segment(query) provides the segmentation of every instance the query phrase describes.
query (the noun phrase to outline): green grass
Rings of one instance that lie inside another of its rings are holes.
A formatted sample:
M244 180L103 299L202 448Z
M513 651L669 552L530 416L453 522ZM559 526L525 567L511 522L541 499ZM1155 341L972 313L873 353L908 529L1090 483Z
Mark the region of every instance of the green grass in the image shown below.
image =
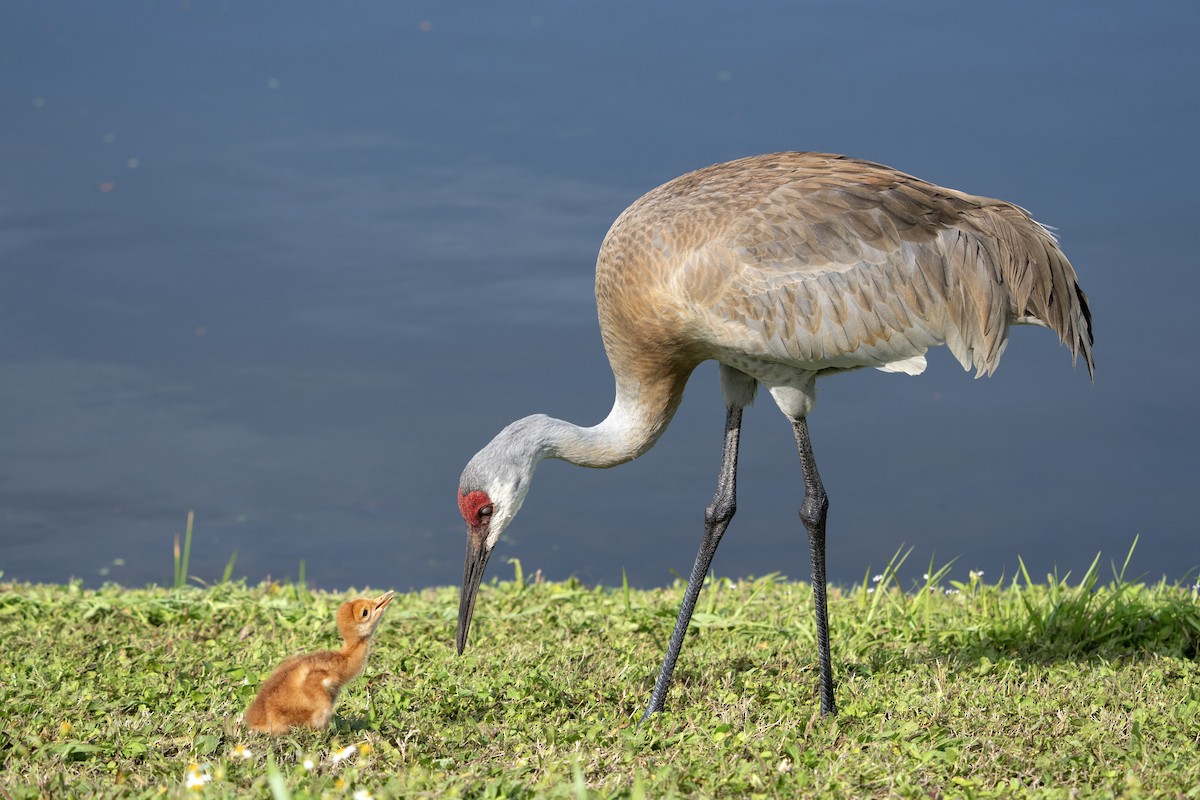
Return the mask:
M270 670L287 654L335 645L334 610L344 598L294 585L223 583L209 587L85 590L78 585L0 584L0 797L354 797L501 797L842 796L959 797L1200 796L1200 601L1193 587L1098 579L1096 566L1076 582L1067 580L945 583L946 570L901 590L896 563L879 580L834 593L829 603L840 716L826 720L818 715L810 587L776 578L711 581L702 595L663 715L637 727L680 600L681 586L649 591L527 581L524 576L483 586L467 656L452 654L458 590L449 586L399 596L388 611L365 675L344 689L331 729L272 738L247 732L237 720ZM189 791L189 774L209 782Z

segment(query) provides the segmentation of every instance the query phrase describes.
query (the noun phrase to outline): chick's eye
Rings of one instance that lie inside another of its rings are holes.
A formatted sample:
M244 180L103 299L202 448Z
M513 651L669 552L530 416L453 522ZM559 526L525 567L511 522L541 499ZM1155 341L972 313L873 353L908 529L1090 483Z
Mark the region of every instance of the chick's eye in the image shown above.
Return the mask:
M481 519L485 519L491 516L493 512L493 506L489 504L484 506L480 508L478 514Z
M365 608L361 611L361 616L365 619L369 614L369 610Z

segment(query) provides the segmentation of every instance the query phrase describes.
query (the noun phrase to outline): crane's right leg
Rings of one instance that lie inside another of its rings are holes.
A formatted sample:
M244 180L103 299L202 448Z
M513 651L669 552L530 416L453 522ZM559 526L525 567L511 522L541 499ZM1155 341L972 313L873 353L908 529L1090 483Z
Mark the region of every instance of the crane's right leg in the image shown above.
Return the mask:
M828 502L813 456L806 418L799 417L791 419L799 453L806 490L805 499L800 511L800 516L809 536L811 565L818 649L820 701L822 715L836 715L836 709L831 671L831 661L828 631L825 561L825 532Z
M682 604L666 655L642 721L646 720L650 715L661 711L679 653L701 588L720 540L736 510L736 476L738 447L742 410L741 406L730 406L727 411L722 464L715 495L705 514L705 532L685 592Z

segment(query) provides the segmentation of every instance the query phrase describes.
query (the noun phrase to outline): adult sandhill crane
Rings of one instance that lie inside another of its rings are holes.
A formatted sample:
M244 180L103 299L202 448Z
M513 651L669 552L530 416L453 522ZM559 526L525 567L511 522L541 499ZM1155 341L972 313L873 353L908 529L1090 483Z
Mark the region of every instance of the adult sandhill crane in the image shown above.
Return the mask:
M663 433L680 402L689 373L704 360L717 359L726 412L723 455L715 496L706 511L704 533L667 652L643 718L660 711L693 609L718 543L734 513L737 454L742 411L762 383L793 426L806 490L800 514L809 538L818 645L821 713L836 714L827 625L824 542L828 501L814 461L806 419L814 404L817 377L864 367L921 374L929 347L945 343L964 368L992 374L1005 348L1010 323L1048 326L1093 373L1091 320L1087 300L1053 234L1016 205L943 188L875 163L821 153L776 153L719 164L681 176L645 194L618 217L601 245L596 268L596 296L603 343L615 378L615 402L608 417L586 428L538 414L511 423L469 461L461 476L457 499L468 531L456 642L460 655L465 647L479 585L491 552L525 500L536 466L547 457L590 467L611 467L643 455Z

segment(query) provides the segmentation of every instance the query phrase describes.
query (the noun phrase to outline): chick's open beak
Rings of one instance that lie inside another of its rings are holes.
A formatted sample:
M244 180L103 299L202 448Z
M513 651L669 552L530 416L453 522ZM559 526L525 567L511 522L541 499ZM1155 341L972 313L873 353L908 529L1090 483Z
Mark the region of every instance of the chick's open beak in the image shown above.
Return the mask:
M374 614L379 616L396 596L395 590L389 590L375 599L375 605Z
M461 655L465 648L472 618L477 594L491 551L486 545L485 532L480 528L468 526L463 580L461 589L459 614L456 637L457 654Z

